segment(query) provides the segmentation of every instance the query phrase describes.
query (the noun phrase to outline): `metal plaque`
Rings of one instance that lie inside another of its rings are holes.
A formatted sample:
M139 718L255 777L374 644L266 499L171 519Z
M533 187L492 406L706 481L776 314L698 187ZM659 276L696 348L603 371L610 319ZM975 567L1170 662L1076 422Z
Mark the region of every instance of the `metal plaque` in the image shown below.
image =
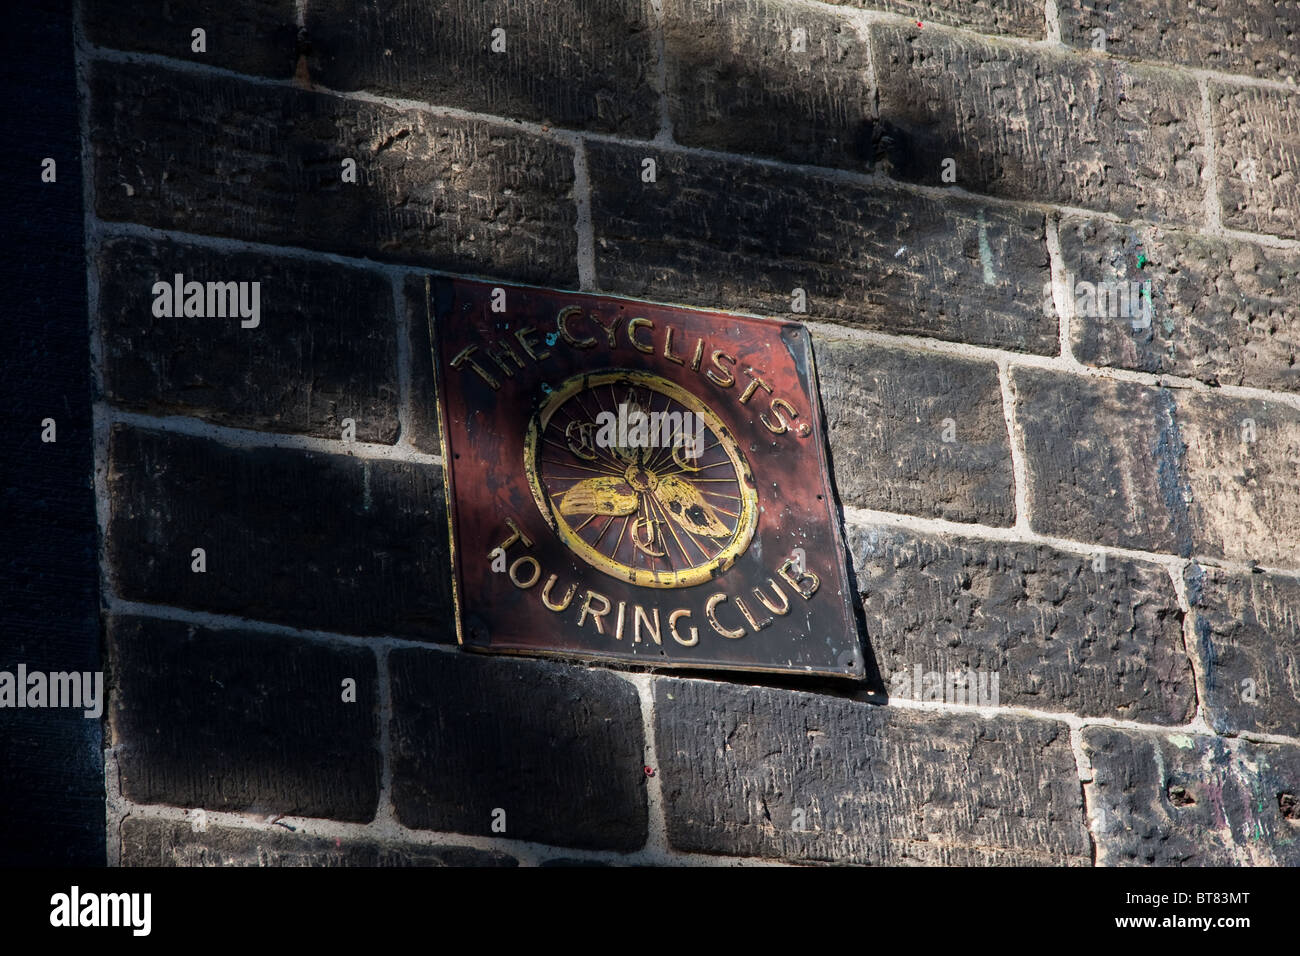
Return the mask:
M430 276L426 287L446 475L458 641L471 649L636 661L648 665L864 676L840 532L833 505L809 335L801 325L612 298Z

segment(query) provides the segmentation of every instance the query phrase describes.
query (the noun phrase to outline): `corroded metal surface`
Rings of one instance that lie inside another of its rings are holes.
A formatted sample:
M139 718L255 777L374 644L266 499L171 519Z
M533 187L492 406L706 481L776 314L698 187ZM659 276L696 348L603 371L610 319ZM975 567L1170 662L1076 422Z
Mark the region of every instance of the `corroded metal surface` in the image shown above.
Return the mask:
M809 337L803 326L605 297L430 277L427 284L434 367L438 386L452 540L458 640L471 649L632 660L651 665L818 673L860 678L863 673L839 528L833 507Z

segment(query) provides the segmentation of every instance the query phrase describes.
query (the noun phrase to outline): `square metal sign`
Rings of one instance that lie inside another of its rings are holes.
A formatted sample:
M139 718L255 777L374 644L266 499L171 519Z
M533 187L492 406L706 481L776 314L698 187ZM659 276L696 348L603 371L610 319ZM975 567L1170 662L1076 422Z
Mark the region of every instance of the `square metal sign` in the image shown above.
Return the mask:
M426 289L450 521L457 637L466 648L500 652L633 661L656 666L810 673L862 679L865 668L854 622L843 543L833 504L809 333L804 326L609 297L429 276Z

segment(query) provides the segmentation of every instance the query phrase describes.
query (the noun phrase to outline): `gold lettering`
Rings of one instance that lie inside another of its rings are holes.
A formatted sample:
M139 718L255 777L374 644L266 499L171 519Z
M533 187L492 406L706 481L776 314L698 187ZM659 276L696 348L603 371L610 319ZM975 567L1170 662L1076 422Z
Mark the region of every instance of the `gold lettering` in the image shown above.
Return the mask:
M543 588L541 595L543 603L548 609L558 612L566 610L576 593L577 587L576 583L570 586L560 604L553 604L550 598L550 593L558 578L556 574L551 574Z
M680 365L684 365L686 360L673 354L672 349L672 340L674 331L673 327L669 326L666 331L663 356L666 359Z
M697 340L697 345L692 362L691 367L692 371L698 371L701 363L704 352L704 340L701 338Z
M720 387L729 387L734 384L735 380L731 373L722 367L720 359L724 359L733 366L737 363L737 359L719 350L714 350L711 357L714 366L724 375L725 379L716 375L713 370L707 370L705 374L712 382Z
M450 361L451 367L461 371L461 366L467 362L478 375L494 390L499 389L499 382L494 378L482 367L470 357L477 351L477 346L469 345Z
M567 319L573 314L581 314L582 310L576 306L570 306L561 310L557 317L557 328L563 340L569 345L575 348L584 349L594 347L597 343L597 339L592 336L581 340L574 337L567 327Z
M653 608L653 630L651 630L651 622L642 606L634 604L634 636L633 643L641 643L641 622L645 622L647 632L656 645L661 645L661 628L658 607Z
M752 380L740 396L739 401L742 404L746 404L757 388L761 387L770 394L772 390L771 386L759 377L752 368L746 368L745 373L750 376Z
M583 625L588 615L591 615L595 623L598 633L604 634L602 622L604 617L611 611L611 601L606 597L588 588L586 597L582 606L578 623L580 629ZM591 606L593 599L599 600L603 605L603 609L599 611L593 610Z
M650 354L654 352L652 340L649 344L643 344L638 341L636 337L636 329L643 327L647 327L653 336L654 323L650 320L642 317L638 317L630 320L627 326L627 338L634 348L644 353Z
M690 640L684 640L678 631L676 625L677 621L683 617L690 618L692 613L689 609L681 608L671 612L668 617L668 628L673 639L682 646L689 647L696 646L699 640L698 629L693 625L690 629Z
M613 315L611 323L607 325L596 312L589 315L606 333L610 350L616 348L616 331L621 322L623 317L617 314Z
M805 600L810 599L819 587L820 579L815 573L807 569L800 572L797 579L789 574L789 570L794 566L794 559L787 559L780 567L778 573L791 587L798 591ZM800 582L811 578L811 584L806 590Z
M711 596L706 603L706 617L713 628L722 636L733 639L738 639L745 636L746 632L743 628L734 630L725 627L716 619L715 610L717 605L728 600L727 595L721 591Z
M775 594L780 599L780 608L776 607L759 588L754 588L753 592L756 598L771 612L776 615L783 615L789 612L789 603L788 599L780 587L773 579L769 578L769 582Z
M620 601L618 605L618 610L616 627L614 636L618 640L622 639L625 621L625 612L626 602Z
M540 566L537 560L531 556L525 555L515 560L509 568L509 575L515 586L521 589L527 589L535 585L541 574ZM533 571L532 576L525 582L521 581L515 571L526 562L531 563Z
M528 326L516 330L514 334L516 339L529 357L535 361L540 361L546 358L551 354L549 350L544 351L540 353L535 352L532 346L527 340L529 336L538 334L535 326Z
M747 621L756 632L764 628L772 623L773 618L769 617L762 621L761 623L755 619L743 599L738 597L736 600L736 604Z
M779 427L773 425L764 414L760 413L759 418L763 425L775 434L784 434L788 429L789 423L781 412L781 408L789 412L791 421L798 418L798 412L788 402L780 398L773 398L769 404L779 423Z

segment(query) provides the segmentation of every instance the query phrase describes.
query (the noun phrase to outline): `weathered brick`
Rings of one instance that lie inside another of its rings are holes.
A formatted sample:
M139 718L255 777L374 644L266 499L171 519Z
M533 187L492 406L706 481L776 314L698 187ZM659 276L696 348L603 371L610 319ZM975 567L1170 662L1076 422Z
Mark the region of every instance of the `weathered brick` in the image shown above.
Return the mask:
M449 577L448 534L441 470L437 467L276 448L233 448L208 439L116 426L111 433L108 484L112 511L107 534L107 559L120 597L280 622L293 626L359 634L399 633L433 641L454 641ZM192 549L206 550L206 573L191 572Z
M378 703L375 657L367 650L241 630L218 630L174 621L135 617L112 617L108 626L111 734L117 751L122 793L134 802L363 821L372 819L379 794ZM356 703L343 702L343 680L355 679Z
M407 420L408 437L416 449L433 454L442 454L439 428L439 416L429 323L430 319L431 297L426 275L413 275L406 278L403 289L409 339L411 397Z
M649 138L658 127L658 96L654 87L657 58L649 0L536 0L484 3L480 0L413 0L361 6L342 0L316 0L307 6L306 20L313 80L335 90L368 90L510 117ZM493 30L504 29L504 52L492 52Z
M1214 139L1216 143L1218 194L1223 225L1288 238L1300 238L1300 93L1223 84L1211 82L1209 89Z
M1180 726L1193 718L1196 700L1192 669L1182 642L1182 617L1168 572L1158 565L1109 557L1099 570L1090 558L1041 546L922 534L881 526L849 526L848 536L872 650L892 695L925 699L934 689L916 682L916 674L984 672L989 682L957 702L983 703L981 696L997 674L997 704Z
M1171 734L1166 736L1094 726L1083 730L1083 750L1093 765L1094 779L1088 790L1097 843L1099 865L1300 865L1300 747L1258 744L1212 737Z
M246 73L288 78L293 72L299 54L294 0L121 0L108 4L86 1L79 4L87 37L96 45L126 50L149 52ZM195 52L192 31L197 28L205 30L204 52Z
M340 439L343 419L354 419L357 440L392 443L398 437L397 332L390 281L381 275L321 262L269 257L261 253L233 253L165 239L112 238L105 241L98 256L100 320L104 344L105 390L111 402L155 413L189 415L228 425ZM156 317L153 310L155 281L171 286L178 272L187 282L259 282L259 325L242 329L240 317Z
M1056 722L1009 716L992 718L874 706L815 694L687 680L656 680L655 727L669 842L678 850L844 863L993 865L1088 864L1091 847L1083 821L1082 799L1067 726ZM805 829L797 829L799 809Z
M1057 202L1109 211L1128 218L1200 220L1204 145L1197 120L1201 98L1194 80L1163 71L1061 53L1041 48L1030 49L948 32L877 26L872 28L873 60L879 86L878 113L891 138L890 162L897 177L942 186L942 159L955 159L957 186L1010 198Z
M1042 5L1034 0L825 0L834 4L901 14L922 23L938 23L971 28L984 32L1033 38L1043 38L1045 31L1045 18Z
M407 649L390 652L389 665L392 678L392 796L398 817L405 826L491 836L494 810L505 810L505 837L570 847L630 851L642 847L647 835L647 806L644 772L644 739L637 692L633 686L612 673L543 662L510 660Z
M1034 212L987 207L969 200L941 201L898 190L749 163L646 148L639 149L588 142L597 273L602 289L657 300L789 316L793 288L805 289L810 317L899 334L912 334L1045 354L1057 351L1057 320L1042 309L1042 288L1050 276L1043 215ZM657 161L657 182L641 182L641 160L648 155Z
M837 489L843 505L1004 526L1015 522L1012 464L997 369L992 363L860 344L817 336L815 354Z
M96 211L102 218L355 255L414 262L454 271L482 271L547 284L576 286L572 149L505 125L435 116L291 88L242 83L225 76L200 76L156 68L101 62L91 71L91 119ZM341 182L343 159L356 159L357 183Z
M1178 404L1181 438L1186 444L1186 484L1190 488L1198 555L1245 561L1275 567L1300 568L1300 470L1300 409L1277 402L1230 398L1211 392L1180 394Z
M1189 556L1193 554L1287 566L1300 562L1300 544L1293 533L1300 521L1300 480L1293 463L1300 458L1300 410L1278 403L1230 398L1217 393L1165 389L1030 369L1013 371L1017 416L1024 438L1028 469L1030 521L1035 530L1078 540Z
M1295 82L1300 64L1300 50L1294 37L1300 32L1300 4L1293 0L1073 0L1057 0L1062 41L1079 49L1095 49L1098 29L1104 31L1104 52L1147 60L1162 60L1193 67Z
M674 138L681 143L824 165L871 168L874 153L868 47L848 16L769 0L664 0L665 56L668 70L669 106ZM795 30L802 30L803 50L796 49Z
M361 838L336 839L280 830L262 830L210 825L200 831L190 822L134 816L124 819L121 830L121 865L126 866L169 867L408 867L412 866L513 867L518 861L504 853L457 846L385 842Z
M1271 575L1253 574L1193 565L1184 572L1204 676L1207 717L1218 733L1257 732L1300 737L1300 581Z
M1197 378L1210 383L1294 391L1300 388L1300 254L1249 243L1151 227L1126 226L1099 219L1066 217L1059 230L1065 268L1075 282L1071 291L1087 309L1087 290L1076 283L1149 283L1151 315L1077 315L1071 327L1073 353L1081 362Z

